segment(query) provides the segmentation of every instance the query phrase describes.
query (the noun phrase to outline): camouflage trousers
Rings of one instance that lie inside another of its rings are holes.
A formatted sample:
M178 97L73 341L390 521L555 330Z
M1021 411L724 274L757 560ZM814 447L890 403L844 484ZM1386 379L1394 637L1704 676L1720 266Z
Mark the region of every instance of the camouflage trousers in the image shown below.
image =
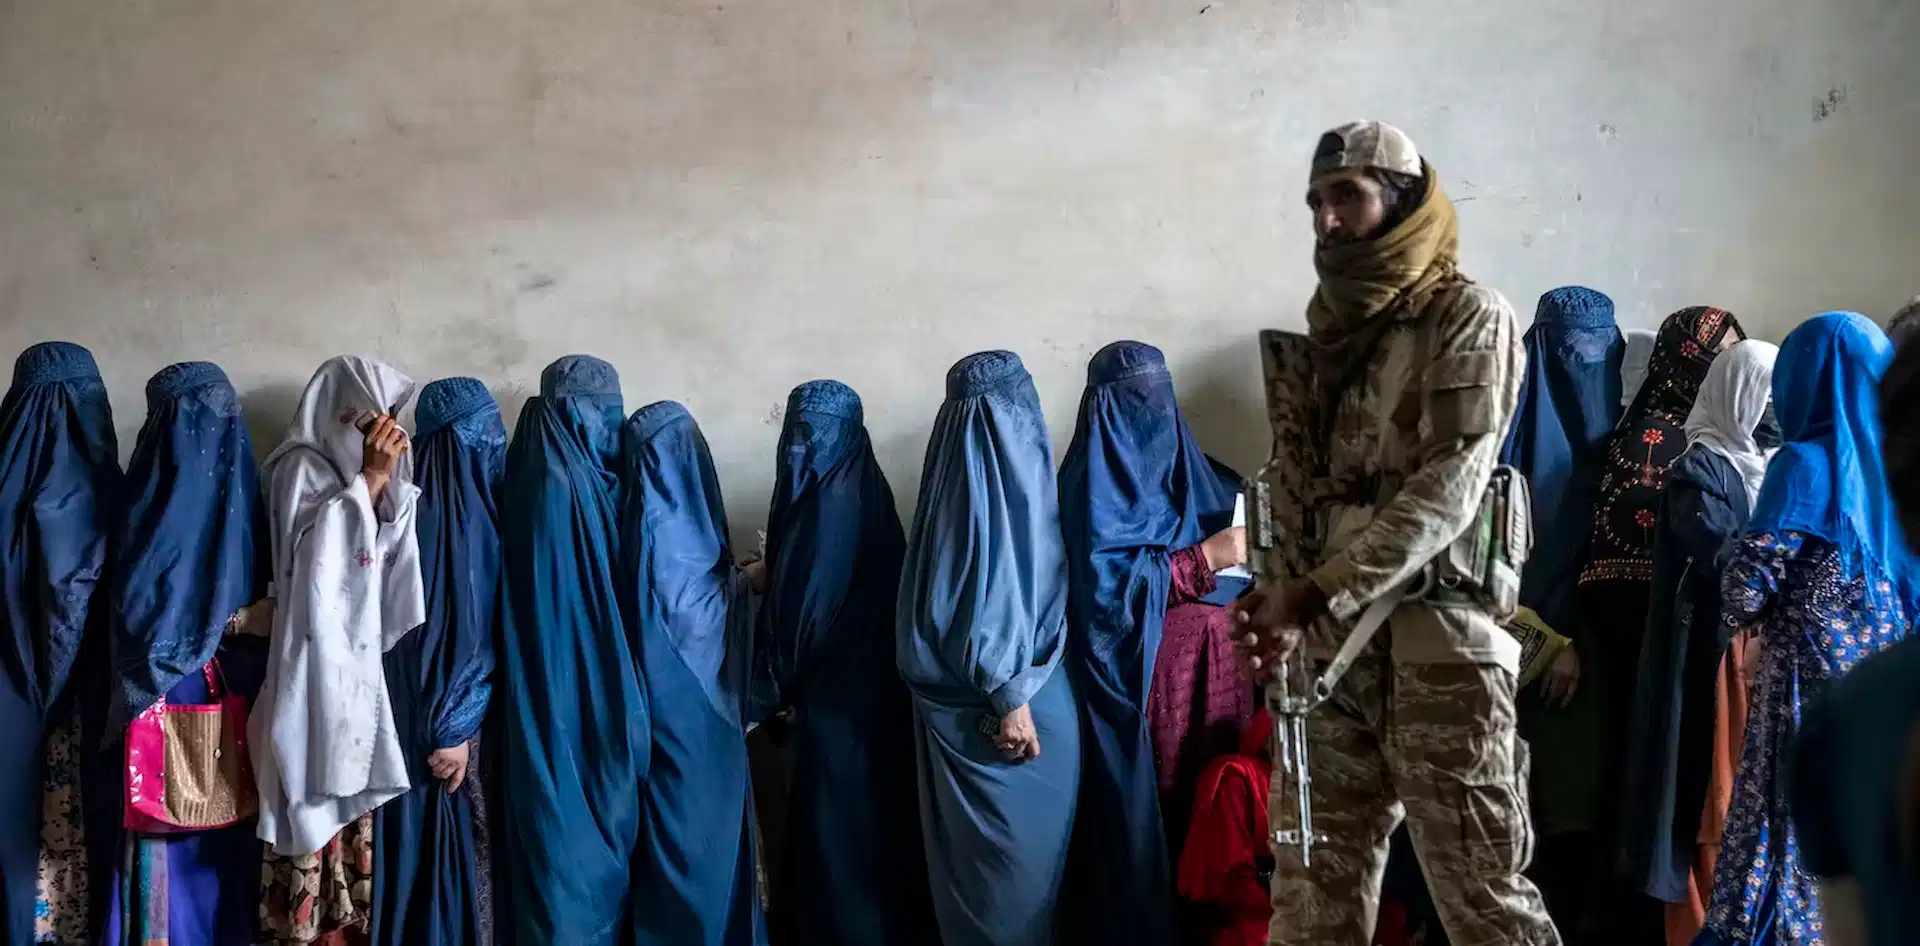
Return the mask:
M1493 664L1393 664L1383 652L1358 660L1328 701L1307 719L1314 828L1328 839L1314 848L1311 868L1303 867L1298 849L1287 845L1276 851L1269 943L1275 946L1367 946L1372 941L1391 835L1404 816L1442 923L1453 946L1557 946L1561 941L1538 890L1521 873L1531 857L1532 838L1526 794L1526 748L1516 731L1514 675ZM1269 813L1275 831L1294 826L1292 777L1276 764Z

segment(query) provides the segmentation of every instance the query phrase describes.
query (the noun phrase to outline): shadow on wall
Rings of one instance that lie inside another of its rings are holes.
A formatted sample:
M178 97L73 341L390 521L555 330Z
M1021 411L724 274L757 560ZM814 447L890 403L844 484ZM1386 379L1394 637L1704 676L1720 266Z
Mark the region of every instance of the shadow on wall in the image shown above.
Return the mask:
M273 382L242 392L239 396L245 419L257 459L263 462L282 440L298 406L305 387L304 383Z
M491 387L490 392L496 400L504 424L510 435L517 429L518 419L526 404L534 394L522 384L508 383Z
M1196 363L1181 366L1174 375L1181 409L1197 442L1210 456L1232 467L1244 477L1252 474L1266 463L1271 441L1263 395L1260 359L1256 337L1249 333L1244 339L1212 348Z
M914 457L913 465L905 469L886 469L884 459L882 465L904 527L910 532L918 496L927 441L932 429L934 418L929 415L921 426L911 428L913 432L890 435L885 441L875 440L876 457Z

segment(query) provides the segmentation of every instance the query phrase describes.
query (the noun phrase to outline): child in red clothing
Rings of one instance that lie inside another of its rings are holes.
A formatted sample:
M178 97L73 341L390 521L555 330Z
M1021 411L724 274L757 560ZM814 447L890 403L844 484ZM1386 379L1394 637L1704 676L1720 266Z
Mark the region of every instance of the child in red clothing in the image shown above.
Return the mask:
M1211 946L1267 946L1271 913L1270 890L1274 860L1269 843L1268 799L1271 771L1272 717L1262 708L1245 729L1238 753L1216 759L1200 778L1191 824L1178 870L1179 894L1189 902L1202 907L1197 928L1189 928L1181 942ZM1374 939L1377 946L1401 946L1409 941L1404 915L1398 904L1385 903Z
M1268 842L1267 800L1271 768L1270 743L1273 722L1264 708L1256 714L1244 732L1238 753L1219 758L1209 765L1199 781L1191 824L1178 871L1179 893L1189 901L1205 907L1202 930L1189 930L1183 941L1218 946L1266 946L1271 908L1269 889L1274 860Z

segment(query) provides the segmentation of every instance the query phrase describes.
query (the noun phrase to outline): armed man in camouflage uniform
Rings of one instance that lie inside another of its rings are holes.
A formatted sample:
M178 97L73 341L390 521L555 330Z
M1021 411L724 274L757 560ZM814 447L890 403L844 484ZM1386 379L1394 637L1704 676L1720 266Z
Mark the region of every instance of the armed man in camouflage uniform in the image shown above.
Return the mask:
M1480 516L1523 373L1524 354L1514 312L1500 293L1473 284L1457 270L1457 222L1439 180L1402 131L1382 123L1360 121L1326 133L1316 150L1307 202L1314 215L1319 287L1308 311L1320 429L1312 434L1328 485L1310 505L1322 535L1319 565L1306 576L1261 587L1241 609L1248 663L1263 677L1304 641L1309 662L1326 661L1370 603L1405 595L1326 703L1306 716L1314 828L1325 837L1306 868L1296 846L1277 846L1270 942L1279 946L1367 946L1373 933L1390 833L1406 818L1446 932L1454 946L1556 946L1561 942L1536 888L1521 875L1531 855L1524 744L1516 735L1515 690L1520 644L1497 623L1494 605L1454 589L1408 591ZM1270 807L1277 828L1292 809L1277 798Z

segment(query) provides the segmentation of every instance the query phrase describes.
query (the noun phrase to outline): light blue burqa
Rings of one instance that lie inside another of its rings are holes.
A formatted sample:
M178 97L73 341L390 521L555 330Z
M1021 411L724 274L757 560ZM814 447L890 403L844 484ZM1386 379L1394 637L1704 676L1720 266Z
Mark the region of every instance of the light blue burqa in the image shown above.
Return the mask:
M914 698L923 829L938 921L945 946L1048 946L1055 942L1057 908L1077 799L1080 763L1078 708L1068 673L1056 672L1064 649L1067 579L1050 440L1030 375L1011 352L970 355L953 367L928 449L898 602L898 666ZM1028 706L1042 747L1038 759L1009 763L995 744L1000 717Z

